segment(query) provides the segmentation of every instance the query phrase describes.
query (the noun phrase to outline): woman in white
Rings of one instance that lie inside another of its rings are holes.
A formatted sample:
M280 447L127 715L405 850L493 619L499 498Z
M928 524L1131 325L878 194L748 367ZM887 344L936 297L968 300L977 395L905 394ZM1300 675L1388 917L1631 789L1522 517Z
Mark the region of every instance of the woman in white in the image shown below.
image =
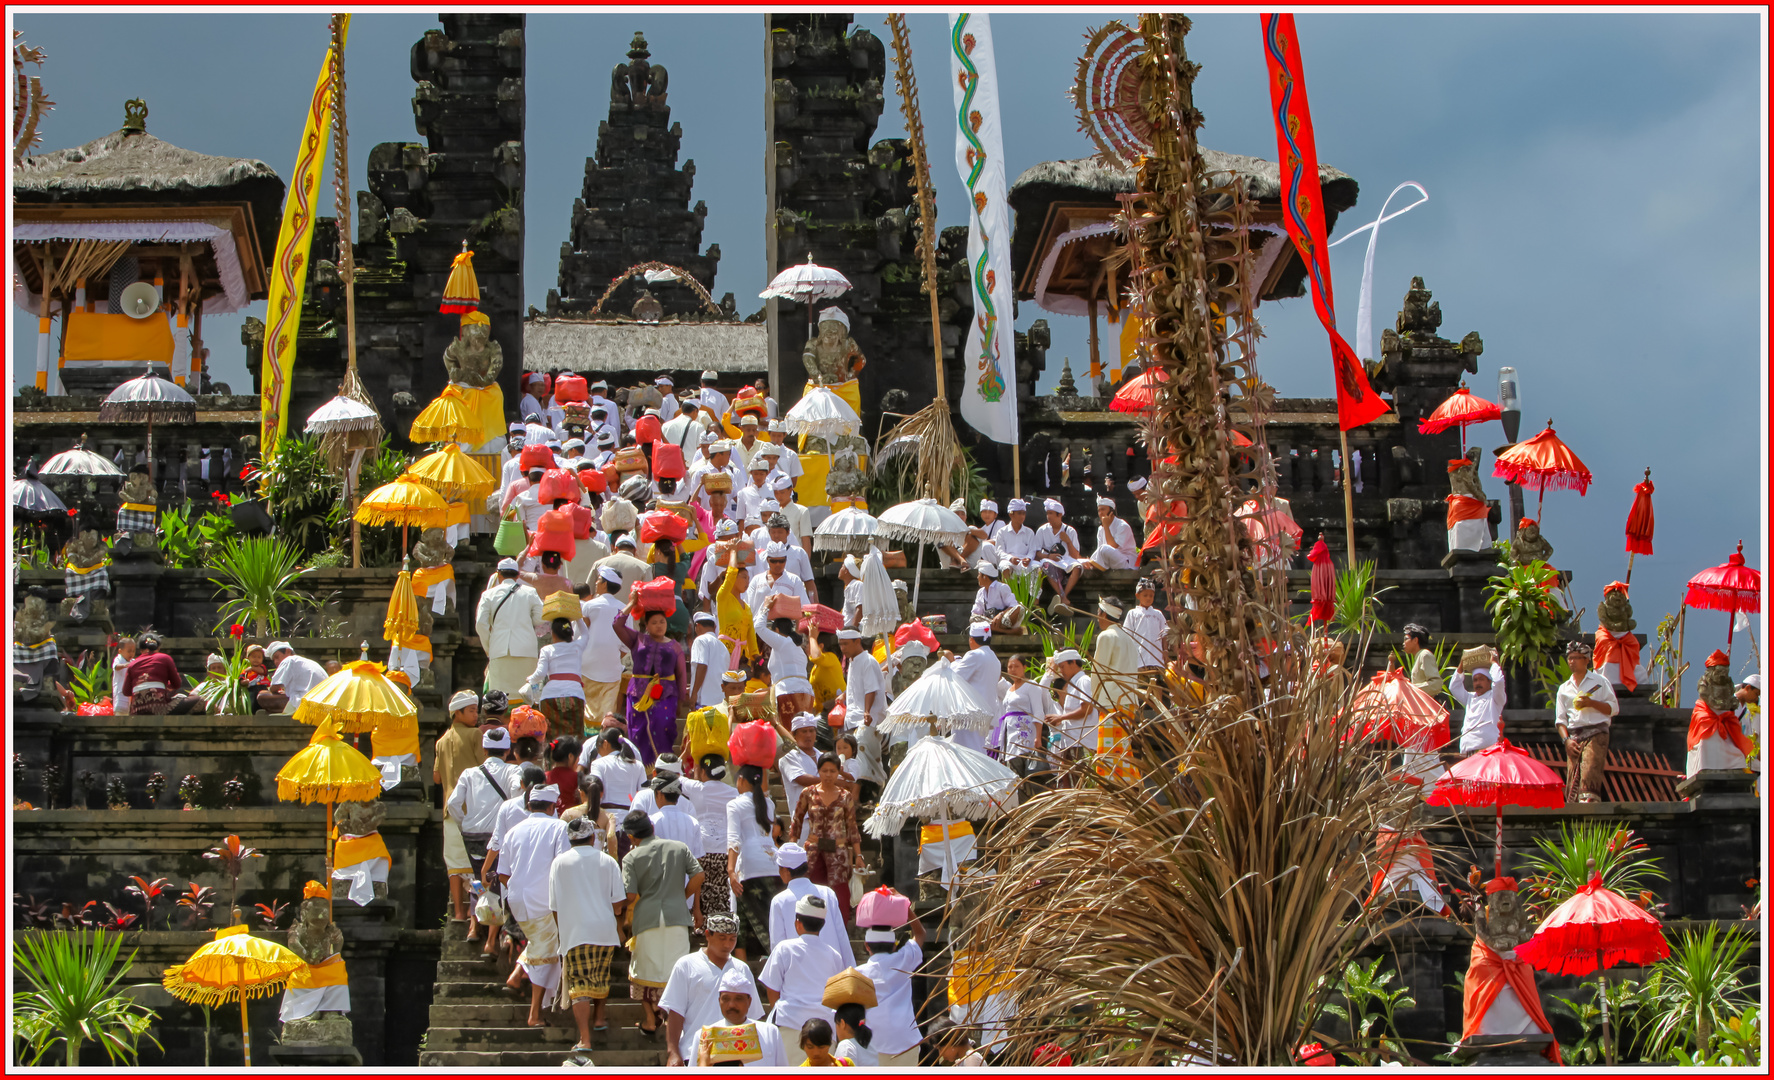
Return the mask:
M769 619L767 607L760 607L754 620L754 630L759 642L771 649L766 668L780 698L786 690L795 696L794 713L805 712L813 706L813 689L808 679L809 659L805 637L795 629L793 620L786 618Z
M704 853L700 860L705 875L702 896L702 908L705 915L717 911L732 911L727 858L727 807L739 793L726 779L730 768L720 754L710 753L702 756L695 764L695 779L679 781L688 790L695 784L695 796L692 800L700 826Z
M893 929L871 928L865 932L865 946L870 957L857 968L875 983L877 1005L865 1011L865 1024L874 1034L867 1049L875 1052L881 1066L907 1068L916 1067L922 1036L918 1027L912 1001L911 979L923 962L924 927L921 919L913 919L908 925L909 939L896 946L897 934Z
M742 960L748 959L744 947L748 938L760 954L767 953L771 945L769 929L770 901L784 886L776 864L775 810L764 784L763 769L754 765L741 765L737 774L738 795L727 804L726 840L728 881L736 900L734 908L741 922L739 939L733 954Z
M1139 557L1138 541L1131 526L1116 515L1113 500L1099 496L1096 501L1099 523L1098 546L1086 562L1092 568L1105 571L1135 568Z
M1002 760L1022 776L1031 771L1045 746L1048 719L1056 713L1052 696L1048 689L1028 679L1025 661L1014 653L1006 660L1006 677L998 682L1002 708L997 727L992 736L990 747L999 751Z
M575 620L556 618L550 622L553 641L540 649L537 665L525 684L524 695L548 719L548 739L564 737L579 738L584 732L585 710L583 668L583 639L575 640Z
M603 728L594 742L587 742L579 760L580 769L588 775L597 777L603 784L602 808L609 809L618 820L630 809L634 796L647 782L646 768L639 762L635 748L615 729ZM628 834L619 832L617 858L624 856L629 848Z

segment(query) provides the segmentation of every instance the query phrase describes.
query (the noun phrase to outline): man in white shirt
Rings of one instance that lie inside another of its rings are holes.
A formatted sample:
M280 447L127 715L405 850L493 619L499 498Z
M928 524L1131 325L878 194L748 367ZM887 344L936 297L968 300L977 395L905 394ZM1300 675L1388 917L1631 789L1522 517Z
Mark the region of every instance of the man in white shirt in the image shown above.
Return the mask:
M519 579L519 564L513 558L503 558L497 565L498 582L482 592L477 608L475 625L483 651L487 656L486 685L512 697L521 698L523 686L534 668L540 649L538 628L543 622L542 600L534 588Z
M659 809L649 814L657 838L677 840L687 845L696 859L700 860L705 853L699 819L683 803L682 778L673 776L664 783L653 787L653 793Z
M285 700L275 711L280 714L292 714L308 691L327 677L325 669L315 661L298 656L288 642L274 641L266 648L267 655L273 667L270 683L269 696L261 695L260 707L270 707L279 695Z
M775 505L775 498L769 478L771 467L769 460L761 454L751 456L748 465L749 483L738 491L734 501L734 518L743 521L754 515L763 513L766 507Z
M702 425L689 410L680 410L677 414L662 424L661 437L666 441L681 448L686 463L693 461L696 457L704 430Z
M661 374L653 382L663 397L657 413L662 422L670 420L679 415L680 409L679 404L674 394L674 382L669 376Z
M963 657L954 658L952 653L946 654L951 661L953 674L973 690L991 714L991 720L996 721L999 701L997 688L1001 672L1001 664L995 652L990 646L991 627L984 623L973 623L969 628L969 648ZM984 753L986 729L956 729L950 739L957 745Z
M1458 748L1463 757L1474 754L1496 743L1500 737L1498 724L1505 706L1505 676L1500 664L1493 662L1488 669L1474 670L1470 676L1470 690L1466 685L1468 681L1457 676L1452 680L1449 689L1450 697L1464 708Z
M727 912L705 913L706 946L677 959L658 1003L666 1015L667 1066L694 1065L698 1036L704 1026L724 1023L734 1027L762 1017L763 1013L752 975L746 963L731 956L739 931L737 916ZM723 1004L739 1003L735 1012L724 1013ZM769 1028L774 1035L773 1025L759 1024L760 1029ZM776 1065L786 1065L786 1061L778 1056Z
M1139 552L1138 539L1130 525L1116 515L1114 500L1099 496L1096 501L1099 524L1097 548L1085 562L1089 567L1103 571L1135 568L1138 564Z
M627 899L618 862L595 845L599 832L593 815L565 823L570 849L554 858L549 874L548 903L557 927L562 965L563 997L570 1001L580 1037L574 1051L590 1051L593 1025L604 1027L606 1002L609 994L611 958L621 942L618 919Z
M869 1048L877 1053L880 1068L914 1068L918 1066L918 1051L922 1041L913 1006L911 979L923 962L924 927L921 919L914 917L908 924L909 940L896 947L897 933L893 929L871 928L864 935L868 959L857 968L875 983L877 1004L866 1012L865 1022L873 1033Z
M687 490L692 491L703 509L712 511L710 500L710 491L706 490L710 476L723 475L729 478L728 506L729 510L735 509L734 494L742 489L747 479L737 465L732 462L731 444L722 439L707 444L707 454L688 469L686 481Z
M772 444L779 448L778 454L777 467L792 479L797 479L803 475L803 469L798 452L786 445L786 429L782 420L773 419L768 422L766 435Z
M761 509L768 510L773 509L786 518L791 542L801 544L808 553L812 553L813 530L809 523L809 508L794 502L795 482L786 476L779 475L771 484L776 507L772 508L767 506Z
M807 583L813 580L813 569L809 553L811 535L807 534L798 539L793 530L791 516L779 511L773 511L774 504L762 508L768 516L764 518L764 523L750 535L749 539L756 551L767 550L772 543L780 543L786 549L787 557L786 569ZM785 482L786 478L778 478L778 483Z
M1049 498L1043 503L1047 521L1035 532L1036 563L1045 573L1056 594L1049 606L1050 611L1069 606L1069 592L1076 584L1081 573L1081 556L1076 529L1064 522L1064 507L1060 500Z
M724 698L721 688L721 674L730 668L731 654L717 633L717 621L714 615L705 611L698 611L693 617L693 625L697 635L691 643L689 662L689 697L692 709L718 705Z
M1093 699L1094 686L1091 677L1083 673L1081 656L1075 649L1063 649L1053 655L1047 663L1049 674L1047 683L1060 691L1057 713L1051 717L1051 726L1058 736L1059 756L1073 761L1080 760L1097 745L1098 714Z
M982 560L976 565L978 587L971 613L973 618L985 621L994 632L1011 633L1024 633L1025 611L1010 588L1000 580L1001 570L994 563Z
M545 784L531 789L527 801L528 816L509 831L501 848L499 877L509 912L523 931L528 942L506 984L517 990L523 977L528 977L532 987L529 1026L541 1026L541 1011L546 1001L552 1007L561 980L558 930L550 905L550 873L555 858L570 849L565 824L552 814L559 793L554 786Z
M766 573L754 574L743 598L755 616L763 610L769 597L778 593L799 598L806 604L814 603L813 596L802 578L786 569L791 553L787 544L773 541L764 551Z
M766 444L758 438L759 423L755 415L748 413L740 416L736 423L741 432L741 438L733 447L733 456L743 469L749 473L753 457L761 446Z
M1146 672L1163 669L1165 662L1163 644L1170 623L1164 614L1154 607L1156 590L1154 579L1142 578L1136 583L1136 606L1127 613L1122 623L1123 630L1135 643L1139 652L1139 671Z
M696 398L699 407L709 410L716 418L723 416L730 408L730 400L715 387L718 377L717 373L711 370L704 370L700 376L700 389Z
M992 539L999 553L999 565L1002 572L1029 575L1034 572L1033 560L1037 552L1034 531L1025 525L1027 505L1022 499L1012 499L1008 504L1009 522L995 532Z
M624 610L621 594L625 584L621 574L614 566L605 566L593 572L591 583L593 598L581 602L582 622L576 630L583 640L581 670L587 714L593 724L600 722L602 717L615 712L625 649L614 629L615 620Z
M835 891L828 886L816 884L810 879L807 852L799 842L791 840L777 848L775 859L779 875L786 887L771 900L769 915L770 940L774 944L794 938L795 905L803 899L816 896L822 899L830 911L839 911L839 904ZM853 951L841 918L825 924L818 936L848 963Z
M865 640L860 632L850 627L837 632L839 650L846 662L845 713L845 729L854 732L865 726L871 726L884 718L886 710L887 684L879 663L867 649Z
M483 867L496 816L502 804L518 787L518 767L515 763L508 731L500 726L484 730L480 742L488 756L476 766L462 770L445 800L446 820L454 824L461 836L472 875L479 877ZM480 924L472 906L468 905L469 930L467 940L477 940ZM491 955L496 949L497 927L490 927L485 952Z
M1618 701L1610 681L1593 670L1593 652L1590 646L1575 640L1567 646L1567 661L1572 674L1558 689L1554 722L1567 750L1567 800L1587 804L1599 801L1604 791L1607 752L1612 718L1619 710Z
M854 554L846 555L840 566L838 576L843 589L842 614L844 627L855 628L860 620L863 587L861 563Z
M817 758L814 752L817 734L817 718L810 713L800 713L793 717L790 726L790 736L794 745L778 760L778 768L785 794L792 808L804 788L819 782Z
M800 1028L810 1019L821 1019L831 1023L834 1011L821 1003L827 980L851 965L818 937L828 921L843 922L835 904L829 907L821 896L808 896L797 901L794 908L796 936L775 942L759 977L773 1007L772 1020L782 1036L790 1067L804 1064L806 1057L799 1045Z

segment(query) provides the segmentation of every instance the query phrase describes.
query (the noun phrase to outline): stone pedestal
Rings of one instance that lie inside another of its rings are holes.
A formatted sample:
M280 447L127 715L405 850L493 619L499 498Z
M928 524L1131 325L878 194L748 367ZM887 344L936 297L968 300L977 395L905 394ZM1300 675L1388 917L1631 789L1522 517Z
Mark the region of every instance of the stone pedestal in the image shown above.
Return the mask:
M1739 769L1731 770L1708 770L1701 771L1676 783L1677 792L1684 798L1691 799L1698 795L1753 795L1757 774Z
M361 1056L355 1047L348 1045L296 1044L273 1044L269 1049L269 1055L273 1064L280 1067L306 1069L349 1067L354 1068L361 1067L363 1063Z
M1452 1053L1457 1063L1463 1066L1485 1068L1504 1068L1542 1066L1549 1065L1544 1050L1554 1042L1551 1035L1537 1033L1518 1035L1475 1035L1465 1039L1455 1046Z
M138 547L127 553L115 553L109 571L113 592L111 603L111 616L114 626L123 633L133 633L154 623L160 581L165 569L158 550L145 550Z

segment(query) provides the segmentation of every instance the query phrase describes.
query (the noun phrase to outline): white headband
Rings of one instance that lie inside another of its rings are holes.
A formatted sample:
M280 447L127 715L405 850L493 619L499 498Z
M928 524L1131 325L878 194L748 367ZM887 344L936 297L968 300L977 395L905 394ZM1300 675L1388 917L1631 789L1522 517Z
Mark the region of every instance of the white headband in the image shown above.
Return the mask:
M818 322L835 321L841 323L848 330L851 324L849 318L840 308L833 306L821 310L818 315Z

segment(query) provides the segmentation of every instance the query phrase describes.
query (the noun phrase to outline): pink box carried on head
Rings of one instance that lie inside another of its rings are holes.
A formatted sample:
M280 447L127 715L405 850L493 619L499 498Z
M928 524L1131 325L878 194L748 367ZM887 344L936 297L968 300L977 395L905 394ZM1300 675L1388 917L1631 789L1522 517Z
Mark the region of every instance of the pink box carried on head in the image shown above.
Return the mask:
M911 900L887 886L882 886L865 894L860 901L856 918L857 924L864 927L889 927L896 928L907 923L911 916Z

